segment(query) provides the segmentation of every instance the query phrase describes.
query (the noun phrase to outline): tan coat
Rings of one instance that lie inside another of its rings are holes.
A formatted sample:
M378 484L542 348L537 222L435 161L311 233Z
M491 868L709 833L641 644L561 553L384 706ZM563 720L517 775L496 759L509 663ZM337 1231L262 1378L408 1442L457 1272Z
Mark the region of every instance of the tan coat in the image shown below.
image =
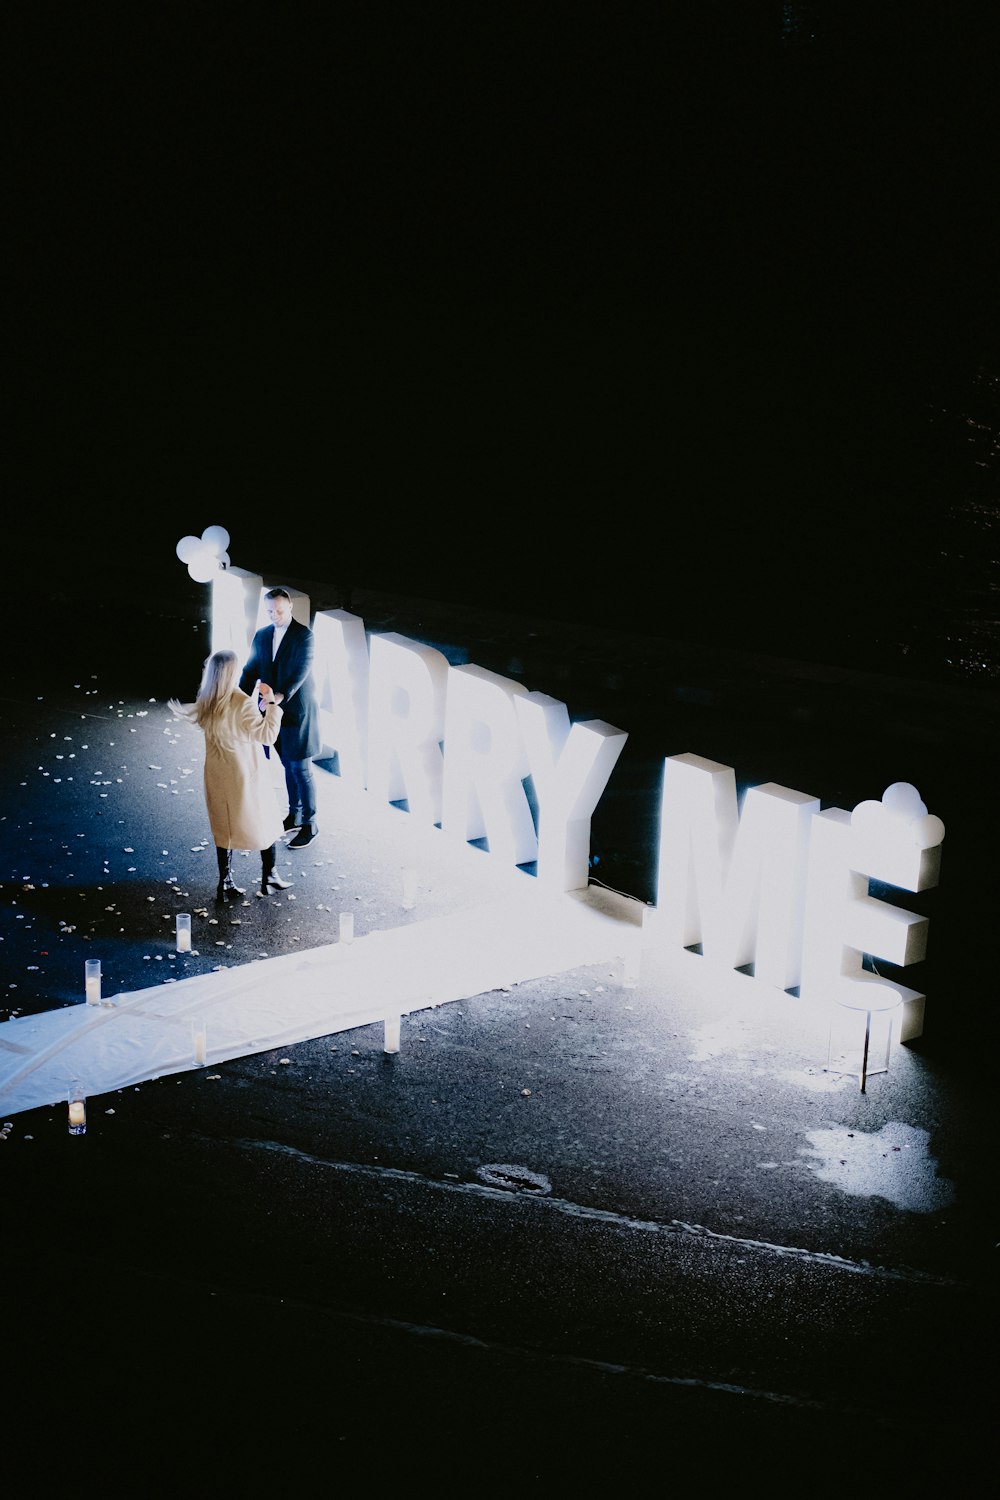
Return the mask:
M204 786L211 832L216 848L263 851L283 835L283 818L261 746L274 744L280 728L282 709L272 702L262 717L255 700L238 689L234 689L219 727L219 743L214 736L205 735Z

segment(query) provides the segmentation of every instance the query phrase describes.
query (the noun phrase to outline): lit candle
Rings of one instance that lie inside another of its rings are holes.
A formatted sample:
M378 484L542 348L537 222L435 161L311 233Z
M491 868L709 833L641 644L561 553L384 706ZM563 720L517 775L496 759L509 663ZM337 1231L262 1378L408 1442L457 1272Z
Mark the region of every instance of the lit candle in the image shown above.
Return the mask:
M86 1109L85 1100L75 1089L71 1094L68 1103L68 1129L71 1134L78 1135L86 1132Z
M97 1005L101 1004L101 960L85 960L85 990L87 1003Z
M402 872L402 905L404 909L411 909L415 906L417 886L417 871L412 868L404 868Z
M191 951L191 915L187 913L178 913L176 919L176 952L186 953Z
M339 914L339 940L345 943L349 943L353 941L354 932L353 913L343 912Z
M386 1016L384 1024L384 1053L398 1053L400 1049L400 1016Z

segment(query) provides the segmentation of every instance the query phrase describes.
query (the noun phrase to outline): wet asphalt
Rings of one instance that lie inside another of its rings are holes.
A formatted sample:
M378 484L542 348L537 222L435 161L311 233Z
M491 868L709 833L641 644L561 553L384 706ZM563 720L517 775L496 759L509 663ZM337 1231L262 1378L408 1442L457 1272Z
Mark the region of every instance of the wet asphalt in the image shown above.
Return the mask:
M693 647L370 594L350 601L370 629L397 629L565 700L573 718L604 717L631 735L593 824L593 878L644 901L653 898L656 775L663 755L691 750L735 766L741 785L772 779L845 807L910 779L947 826L941 886L905 902L931 916L928 957L907 980L928 992L926 1032L860 1093L855 1081L826 1074L814 1034L787 1010L741 1009L711 989L692 954L689 984L650 955L634 988L612 964L547 977L404 1018L400 1054L385 1055L380 1028L368 1027L90 1100L86 1137L70 1138L58 1106L6 1117L0 1151L5 1211L8 1456L24 1497L70 1478L111 1493L199 1484L226 1493L296 1494L337 1479L458 1494L559 1484L589 1493L614 1485L765 1483L773 1493L840 1493L858 1483L976 1481L994 1418L996 1186L992 1125L995 1016L989 967L995 902L997 703L981 690ZM173 913L213 894L197 844L207 831L189 767L171 760L165 698L191 695L207 648L207 625L182 593L149 601L127 633L64 633L64 609L5 698L2 926L6 1016L82 1002L82 960L99 947L109 987L127 989L331 940L329 911L351 891L360 927L384 920L391 869L378 850L342 848L331 828L307 852L282 854L297 896L224 912L183 969L159 940ZM340 605L336 590L310 583L315 608Z

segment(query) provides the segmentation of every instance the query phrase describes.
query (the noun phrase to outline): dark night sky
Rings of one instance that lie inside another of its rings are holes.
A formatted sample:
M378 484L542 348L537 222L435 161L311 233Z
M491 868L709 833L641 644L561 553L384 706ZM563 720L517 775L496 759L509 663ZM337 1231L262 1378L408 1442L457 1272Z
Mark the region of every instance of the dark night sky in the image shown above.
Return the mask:
M740 3L219 5L203 3L7 6L9 276L14 428L13 540L26 567L43 553L57 573L107 586L142 549L176 569L175 539L215 522L230 529L234 562L549 613L657 612L667 633L699 635L729 620L766 641L812 567L808 608L835 613L856 596L889 611L906 569L885 564L902 537L932 530L948 474L926 428L931 392L958 390L996 338L997 225L991 149L997 28L990 7Z

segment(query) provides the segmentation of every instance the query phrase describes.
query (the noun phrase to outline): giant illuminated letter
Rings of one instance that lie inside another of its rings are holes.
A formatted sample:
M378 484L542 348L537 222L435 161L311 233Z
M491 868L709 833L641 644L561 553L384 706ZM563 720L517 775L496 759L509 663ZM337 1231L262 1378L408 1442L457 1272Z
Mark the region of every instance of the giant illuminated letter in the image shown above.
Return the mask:
M316 686L325 756L337 752L339 775L361 791L366 785L367 765L368 683L369 663L364 622L360 617L341 609L318 611L313 626L315 641L313 674Z
M524 686L473 664L449 668L445 724L445 757L442 830L459 840L487 839L490 853L514 865L535 861L538 845L533 819L523 782L530 770L513 700L527 691Z
M589 877L591 816L628 737L626 733L601 720L571 723L564 703L540 692L532 692L513 699L527 755L538 805L537 877L560 891L586 888Z
M928 919L868 895L869 877L915 892L937 885L944 826L940 819L929 815L916 790L909 783L897 783L887 789L881 802L863 802L851 813L834 807L815 816L811 830L805 901L801 995L813 1001L861 1004L864 985L886 986L900 994L905 1004L901 1041L920 1034L924 995L895 981L863 971L864 954L905 968L925 957Z
M382 802L406 799L411 815L432 824L441 822L444 715L448 668L447 658L436 649L393 632L371 635L369 655L368 793Z
M211 651L234 650L242 665L248 654L257 615L263 580L260 575L237 567L230 567L225 570L216 569L212 576Z
M733 769L690 753L668 758L664 763L656 918L650 928L673 946L690 947L700 943L704 956L732 969L753 963L756 979L783 990L798 983L803 902L801 892L811 815L820 808L819 800L771 782L748 790L740 816Z
M799 984L806 856L812 815L820 810L819 799L771 782L747 789L740 812L738 830L725 882L718 957L727 968L753 964L755 979L782 990Z
M666 758L663 769L655 930L671 946L689 947L701 943L705 951L721 942L724 873L728 867L737 831L737 802L734 769L691 753Z

